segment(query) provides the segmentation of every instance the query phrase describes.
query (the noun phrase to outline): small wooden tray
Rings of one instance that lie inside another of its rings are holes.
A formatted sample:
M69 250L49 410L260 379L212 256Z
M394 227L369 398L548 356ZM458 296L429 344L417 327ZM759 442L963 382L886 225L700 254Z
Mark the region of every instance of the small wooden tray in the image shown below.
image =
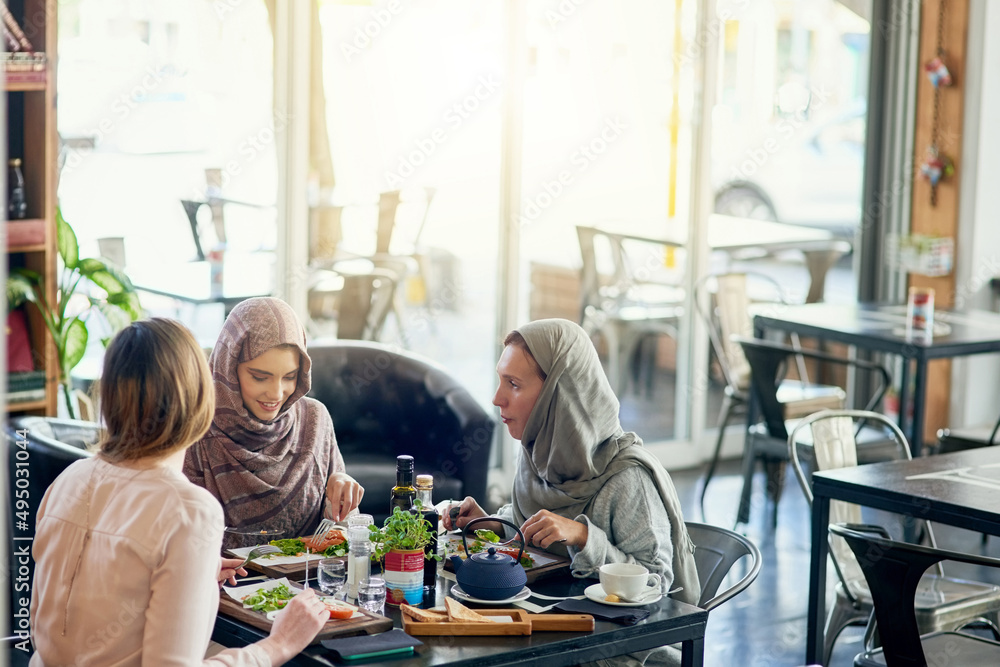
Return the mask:
M393 623L391 619L360 608L357 610L365 616L348 619L332 619L327 622L311 643L318 644L321 640L337 637L367 634L376 634L392 629ZM270 632L273 622L267 618L265 613L244 608L242 602L236 601L223 591L220 595L219 613L249 624L256 628Z
M403 630L412 636L429 635L530 635L532 631L532 625L525 610L513 609L494 609L492 610L475 610L483 616L507 616L513 618L513 622L492 622L486 623L464 622L418 622L411 619L406 614L402 614Z

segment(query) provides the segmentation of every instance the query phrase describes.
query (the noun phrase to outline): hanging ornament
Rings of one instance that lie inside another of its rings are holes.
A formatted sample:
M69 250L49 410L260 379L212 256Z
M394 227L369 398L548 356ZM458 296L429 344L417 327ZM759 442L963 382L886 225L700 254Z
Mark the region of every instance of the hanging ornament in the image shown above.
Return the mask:
M939 55L924 65L931 81L935 88L943 86L951 86L953 82L951 75L948 69Z
M939 150L940 109L941 101L941 88L953 85L953 79L947 67L944 63L943 30L945 11L945 0L939 0L938 9L936 56L923 66L934 87L934 104L931 131L931 144L927 149L920 170L922 176L927 179L931 187L930 203L933 208L937 202L937 187L941 180L952 175L955 169L952 161Z

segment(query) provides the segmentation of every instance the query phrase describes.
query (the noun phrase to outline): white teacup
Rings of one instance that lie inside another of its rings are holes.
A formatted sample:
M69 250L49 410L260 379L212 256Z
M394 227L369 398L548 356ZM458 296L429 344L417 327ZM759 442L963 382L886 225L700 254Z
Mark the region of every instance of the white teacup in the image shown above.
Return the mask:
M633 563L610 563L601 566L599 574L601 585L605 593L616 595L627 600L636 600L648 592L650 586L655 586L655 590L659 591L661 584L659 574L651 573L644 566Z

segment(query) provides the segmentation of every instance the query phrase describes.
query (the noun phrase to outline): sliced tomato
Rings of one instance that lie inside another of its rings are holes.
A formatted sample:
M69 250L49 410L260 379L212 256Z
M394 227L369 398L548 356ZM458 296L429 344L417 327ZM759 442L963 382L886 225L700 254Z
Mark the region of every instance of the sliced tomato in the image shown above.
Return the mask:
M326 598L323 601L329 612L331 619L348 619L352 617L355 611L357 611L357 607L338 600Z

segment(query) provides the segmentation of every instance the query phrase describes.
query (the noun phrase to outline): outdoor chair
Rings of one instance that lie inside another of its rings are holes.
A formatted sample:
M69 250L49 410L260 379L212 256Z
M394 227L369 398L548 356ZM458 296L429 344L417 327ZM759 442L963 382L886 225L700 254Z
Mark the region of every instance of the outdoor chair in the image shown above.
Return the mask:
M781 287L771 276L749 272L729 272L704 275L695 285L694 299L697 312L708 328L712 348L726 385L717 425L718 432L712 457L709 463L702 486L699 503L702 518L705 519L705 498L709 484L715 473L719 461L726 428L733 418L745 414L750 397L750 368L741 346L731 337L752 335L751 303L763 299L778 306L785 304ZM777 401L782 404L786 418L800 417L821 409L843 407L845 393L840 387L810 383L804 359L800 354L795 359L799 379L783 379L777 389ZM800 347L799 339L794 333L791 337L793 346Z
M994 445L998 443L997 436L1000 429L1000 417L994 424L963 428L940 428L937 433L938 443L935 453L941 454Z
M837 365L854 370L856 376L867 375L874 389L865 406L868 411L878 405L890 384L890 376L885 367L877 363L827 354L816 350L805 349L754 338L734 337L742 349L751 369L751 387L755 422L749 426L744 450L742 467L743 485L736 523L748 523L749 517L754 473L758 462L764 463L768 475L766 493L773 499L772 526L777 525L777 509L784 481L784 465L789 460L788 433L794 426L798 418L789 419L778 397L778 391L790 360L794 357ZM859 446L859 458L861 462L873 462L890 458L892 443L882 436L866 433Z
M665 283L639 280L626 252L623 237L591 227L576 226L582 260L580 325L592 336L601 336L607 347L609 380L619 396L627 389L628 364L638 352L643 341L654 336L668 336L676 340L685 296L683 288Z
M687 521L686 526L690 536L695 545L695 560L701 586L701 596L697 605L705 610L710 611L732 598L750 586L759 574L762 564L762 556L757 546L747 538L733 531L712 525ZM744 565L745 573L740 579L720 593L717 592L735 563L746 557L750 558Z
M1000 642L994 641L954 630L928 629L920 623L920 591L929 568L947 560L979 566L1000 568L1000 559L957 552L891 540L880 526L849 524L830 524L830 533L844 540L854 554L868 584L874 604L873 616L878 627L881 647L866 649L855 657L854 667L875 667L900 665L955 664L966 665L1000 665Z
M789 434L787 445L795 476L811 506L813 498L810 472L850 467L858 464L859 440L883 439L893 443L891 448L881 448L893 459L910 459L910 451L906 438L895 423L880 413L858 410L822 411L802 419ZM946 577L939 565L935 573L924 574L925 567L916 573L916 620L922 632L955 630L973 622L986 621L995 632L1000 628L1000 587ZM836 640L845 626L868 623L875 594L869 585L867 572L844 541L831 536L830 552L837 577L834 602L825 621L824 664L828 664ZM831 500L830 524L861 524L862 518L860 506ZM880 624L877 637L871 625L866 637L866 648L872 648L894 629ZM935 546L934 535L930 525L920 520L917 530L922 528L931 544ZM912 592L908 604L914 605Z

